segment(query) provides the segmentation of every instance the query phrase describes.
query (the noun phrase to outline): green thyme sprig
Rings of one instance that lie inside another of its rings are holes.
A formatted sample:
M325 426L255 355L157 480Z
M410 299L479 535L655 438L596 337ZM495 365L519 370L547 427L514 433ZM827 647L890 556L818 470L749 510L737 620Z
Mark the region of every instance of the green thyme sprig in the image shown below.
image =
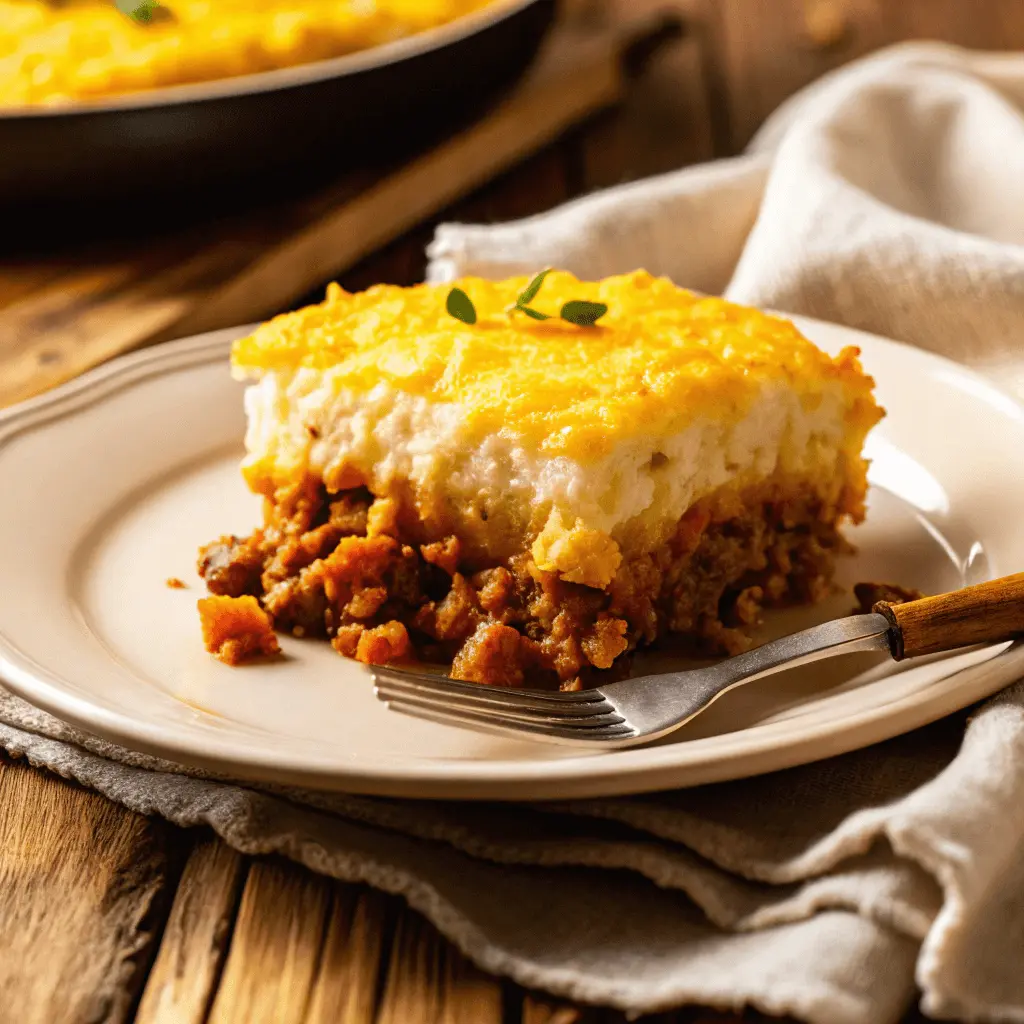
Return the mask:
M608 311L607 304L583 300L572 300L565 303L558 314L561 319L580 327L593 327ZM531 305L538 294L547 276L552 272L552 268L547 268L536 275L506 312L510 314L521 313L530 318L539 321L551 320L554 316L538 310ZM449 292L446 304L448 314L468 325L476 324L478 317L474 304L465 291L456 287Z
M561 319L582 327L593 327L608 311L608 306L603 303L580 300L572 300L565 303L560 312Z
M455 287L449 293L446 304L446 311L454 318L472 326L477 323L478 316L474 305L466 292L459 288Z
M149 24L165 12L158 0L115 0L115 5L124 15L141 24Z
M547 268L534 277L523 292L519 295L516 301L507 311L508 313L521 312L533 319L540 320L546 320L551 318L550 316L531 308L529 304L534 300L546 278L551 272L551 268Z

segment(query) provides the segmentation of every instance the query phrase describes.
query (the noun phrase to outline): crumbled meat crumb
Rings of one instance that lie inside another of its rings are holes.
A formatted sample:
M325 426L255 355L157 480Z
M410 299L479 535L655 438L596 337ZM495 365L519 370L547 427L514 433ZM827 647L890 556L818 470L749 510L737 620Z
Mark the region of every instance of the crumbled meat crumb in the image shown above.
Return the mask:
M857 601L857 606L853 609L853 614L865 614L870 613L877 602L883 602L891 604L899 604L920 599L926 595L920 591L890 583L863 582L854 585L854 595Z
M232 597L216 595L197 601L204 642L207 650L224 663L233 666L255 657L280 654L280 647L270 619L253 596Z
M737 596L732 611L732 617L738 625L745 627L755 627L760 624L761 618L760 614L764 599L764 591L762 587L753 586L743 589Z
M600 669L610 668L615 659L628 648L626 636L628 629L628 623L622 619L604 618L597 621L591 630L582 640L583 651L592 665Z
M452 677L469 681L509 687L518 687L522 685L524 676L519 654L521 635L513 628L498 624L481 624L456 655L452 668Z
M378 627L364 631L359 638L356 651L356 659L367 664L385 664L408 656L411 652L411 644L405 625L396 621L390 621Z
M239 597L245 594L256 594L260 591L263 568L263 552L256 534L247 541L233 536L225 537L200 549L198 568L211 593L220 596Z
M325 576L336 584L342 582L351 584L370 579L379 579L390 565L400 547L393 538L385 536L369 537L348 536L342 539L336 548L323 562Z
M361 535L366 533L367 527L368 513L372 500L368 492L364 490L358 490L340 495L329 504L329 523L335 526L346 535Z
M368 620L373 618L388 598L388 593L385 587L368 587L357 590L352 598L345 607L346 614L357 620Z
M478 587L478 597L481 607L486 611L496 617L500 617L504 611L514 602L515 594L515 580L511 572L502 566L478 574L474 579L474 585Z
M184 581L177 577L170 577L165 581L167 587L171 589L187 589L187 585Z
M440 568L450 576L454 576L461 561L461 543L455 536L447 538L443 541L420 546L420 552L425 561Z
M721 651L727 652L731 655L743 653L751 648L752 642L748 634L738 627L729 627L722 623L720 619L708 617L702 617L699 625L700 645L702 652L710 654Z
M342 535L337 525L325 524L296 537L287 537L265 563L265 567L261 578L262 590L269 591L277 583L295 576L303 569L329 554L337 545Z
M359 641L365 631L365 627L357 623L339 627L331 642L336 651L346 657L355 658L358 648Z
M435 631L434 635L441 640L453 640L462 639L470 635L477 626L480 616L477 605L476 592L462 574L457 573L453 578L451 591L437 609Z

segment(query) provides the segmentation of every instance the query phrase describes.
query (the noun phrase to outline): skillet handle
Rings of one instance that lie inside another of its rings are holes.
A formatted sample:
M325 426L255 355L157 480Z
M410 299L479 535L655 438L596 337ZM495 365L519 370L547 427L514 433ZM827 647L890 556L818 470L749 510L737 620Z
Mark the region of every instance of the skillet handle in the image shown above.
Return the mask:
M892 655L896 660L952 650L961 647L1009 640L1024 635L1024 572L945 594L899 604L878 601L872 610L886 617L890 624L890 644Z

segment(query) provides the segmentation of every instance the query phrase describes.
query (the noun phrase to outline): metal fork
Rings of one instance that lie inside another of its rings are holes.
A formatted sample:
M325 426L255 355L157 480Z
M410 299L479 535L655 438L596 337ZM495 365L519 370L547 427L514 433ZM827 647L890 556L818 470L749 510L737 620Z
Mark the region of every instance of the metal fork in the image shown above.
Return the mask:
M895 660L985 643L1004 641L1024 634L1024 577L1023 573L947 594L901 604L877 603L871 613L831 621L771 642L707 668L633 678L578 692L554 692L483 685L401 668L377 666L372 669L377 697L396 712L443 724L561 744L608 749L632 746L658 739L690 721L730 689L795 666L858 651L888 651Z

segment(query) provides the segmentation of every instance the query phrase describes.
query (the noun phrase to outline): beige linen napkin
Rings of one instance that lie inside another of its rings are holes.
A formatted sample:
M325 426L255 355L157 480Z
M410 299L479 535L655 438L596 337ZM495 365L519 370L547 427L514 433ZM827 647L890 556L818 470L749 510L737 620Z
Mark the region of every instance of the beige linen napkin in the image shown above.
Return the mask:
M817 1024L884 1024L898 1019L920 986L927 1013L980 1021L1024 1021L1024 684L1017 683L983 707L864 751L757 779L651 796L541 806L417 803L261 789L211 778L96 741L0 691L0 746L97 789L128 806L185 825L207 824L243 852L282 852L318 871L400 893L484 968L555 993L641 1012L692 1002L786 1014ZM825 79L781 108L743 157L623 187L516 224L486 227L444 225L430 250L435 281L468 272L496 276L555 264L592 277L642 266L694 288L838 322L895 337L973 364L1024 392L1024 57L971 54L946 47L915 45L889 50ZM1024 677L1023 642L975 670L1002 686Z

